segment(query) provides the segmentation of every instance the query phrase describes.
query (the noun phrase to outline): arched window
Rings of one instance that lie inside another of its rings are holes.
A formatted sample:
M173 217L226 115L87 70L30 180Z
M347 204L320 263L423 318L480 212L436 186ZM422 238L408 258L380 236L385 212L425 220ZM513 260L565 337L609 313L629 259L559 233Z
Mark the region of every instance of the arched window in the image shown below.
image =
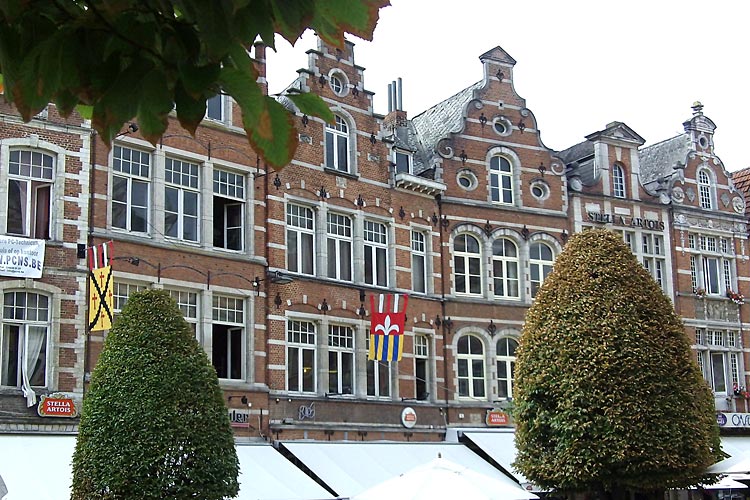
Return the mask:
M491 201L506 204L514 204L513 179L513 171L512 166L508 159L502 156L493 156L490 160L490 189Z
M497 368L498 398L512 398L516 356L516 351L518 344L516 340L512 338L506 337L499 340L497 344L496 358Z
M326 124L325 131L325 144L326 168L332 169L343 172L349 173L349 139L348 135L349 131L347 124L342 117L336 115L334 125Z
M518 258L518 253L516 245L509 239L505 238L501 238L493 241L493 258L492 256L493 268L494 292L495 297L510 298L520 298L519 287Z
M708 174L705 170L700 170L698 174L698 179L699 197L700 207L706 209L713 209L712 196L712 189L711 182L710 178Z
M25 394L33 396L32 387L43 387L47 385L46 374L48 339L50 313L49 298L43 295L22 291L13 291L4 293L2 328L0 332L0 386L23 388Z
M618 198L625 198L626 196L625 174L623 168L619 164L614 164L612 170L612 179L613 195Z
M553 264L553 251L546 243L538 242L530 245L530 256L529 265L530 271L531 293L532 298L535 297L544 280L551 271Z
M55 177L53 156L38 151L22 150L11 150L9 154L8 174L7 209L7 233L41 239L49 239L52 197L52 189Z
M482 291L481 268L481 257L479 241L473 236L466 234L461 234L456 237L454 243L454 275L455 289L456 293L462 294L481 295Z
M458 392L460 397L485 398L484 364L484 353L481 339L474 335L467 335L460 338L457 345L458 381Z

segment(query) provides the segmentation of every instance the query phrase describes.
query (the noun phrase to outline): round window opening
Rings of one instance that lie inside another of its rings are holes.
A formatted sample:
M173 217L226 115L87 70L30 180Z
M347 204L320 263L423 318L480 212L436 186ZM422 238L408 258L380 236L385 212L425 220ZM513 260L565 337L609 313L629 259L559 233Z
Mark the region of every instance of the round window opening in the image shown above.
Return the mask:
M532 184L531 189L531 193L533 197L539 200L543 200L549 197L549 187L543 182L539 181Z
M512 126L509 120L504 117L500 116L493 119L493 130L499 135L504 136L508 136L512 131Z
M478 182L476 177L471 171L465 170L458 173L457 177L457 181L460 187L466 190L472 190L476 188Z
M340 96L342 96L346 94L348 90L348 81L343 73L337 71L329 75L329 84L334 93Z
M704 137L700 137L699 142L700 147L704 149L708 146L708 142L706 138Z

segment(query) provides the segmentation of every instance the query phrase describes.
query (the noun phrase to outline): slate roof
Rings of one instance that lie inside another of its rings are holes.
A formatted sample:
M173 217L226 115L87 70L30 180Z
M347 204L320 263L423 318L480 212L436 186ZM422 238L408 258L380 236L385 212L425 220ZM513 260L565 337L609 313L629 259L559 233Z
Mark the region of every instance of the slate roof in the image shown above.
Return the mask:
M746 205L746 215L750 210L750 167L743 169L732 173L732 179L733 183L737 190L743 193L745 199Z
M645 185L654 181L672 176L674 170L675 163L687 164L687 156L691 148L690 139L687 134L682 134L641 149L640 152L640 161L641 183Z
M415 135L421 139L421 147L428 162L436 154L437 144L442 138L446 137L452 132L458 132L462 130L465 105L473 98L474 91L482 87L483 81L479 81L454 95L410 119L414 129Z

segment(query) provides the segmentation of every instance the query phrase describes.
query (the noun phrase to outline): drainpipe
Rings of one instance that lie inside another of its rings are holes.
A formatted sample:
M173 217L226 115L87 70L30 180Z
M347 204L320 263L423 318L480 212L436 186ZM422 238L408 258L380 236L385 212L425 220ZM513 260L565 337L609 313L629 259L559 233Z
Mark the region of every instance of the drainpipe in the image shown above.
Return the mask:
M98 135L93 128L90 132L90 163L89 186L89 201L87 219L88 228L86 242L86 248L93 246L93 224L95 196L94 198L96 171L96 139ZM90 332L87 331L88 327L87 313L84 313L84 322L83 329L85 337L84 348L84 361L82 385L82 398L85 398L86 386L86 376L90 369L90 363L89 358L91 354L90 347L91 343L90 338ZM85 311L88 311L89 283L88 275L84 286L86 291L85 302ZM84 258L86 267L88 270L88 262L85 254Z
M443 213L442 210L442 196L439 194L435 196L438 209L438 220L437 224L440 237L440 256L441 278L441 313L444 320L446 318L445 293L446 280L445 257L444 240L442 222ZM444 391L444 397L446 406L449 404L448 371L448 366L447 331L445 325L442 325L443 337L443 363L444 381L443 385ZM446 408L445 423L448 424L449 416Z

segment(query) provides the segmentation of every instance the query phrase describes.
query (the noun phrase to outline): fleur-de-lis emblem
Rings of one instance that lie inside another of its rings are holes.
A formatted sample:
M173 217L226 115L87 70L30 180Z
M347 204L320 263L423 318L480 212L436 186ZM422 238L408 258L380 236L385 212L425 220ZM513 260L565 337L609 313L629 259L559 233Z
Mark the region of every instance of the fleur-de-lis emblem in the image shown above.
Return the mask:
M399 325L395 324L391 324L391 318L389 314L385 316L384 324L378 324L375 328L375 332L382 331L384 336L390 335L390 331L399 332Z

